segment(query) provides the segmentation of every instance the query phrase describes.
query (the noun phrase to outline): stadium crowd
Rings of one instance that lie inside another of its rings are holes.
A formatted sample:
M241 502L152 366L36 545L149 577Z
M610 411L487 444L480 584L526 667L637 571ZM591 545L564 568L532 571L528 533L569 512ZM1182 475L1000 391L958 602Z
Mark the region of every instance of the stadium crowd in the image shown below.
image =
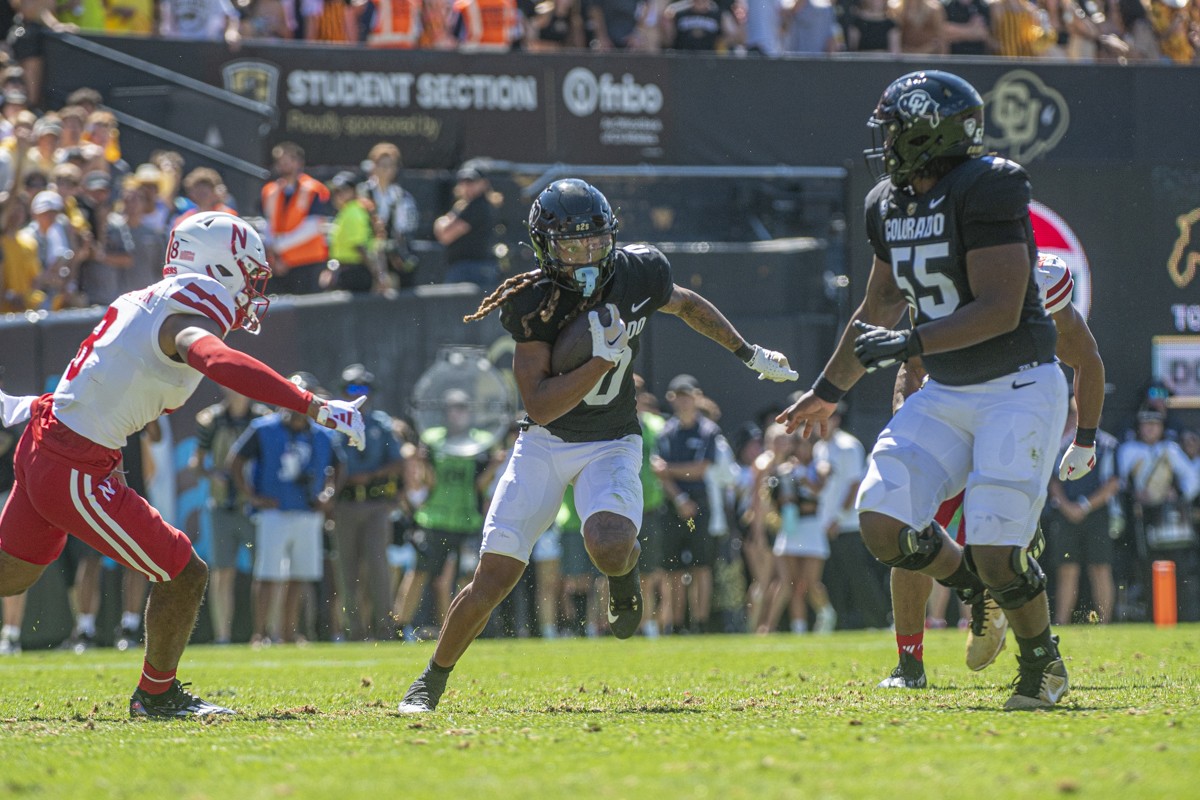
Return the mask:
M189 468L211 488L202 547L213 567L208 603L213 640L391 639L433 636L455 590L476 565L481 515L507 453L501 443L469 457L445 453L435 430L422 433L394 409L372 408L373 445L360 455L330 437L329 447L274 451L262 443L272 436L330 436L294 414L262 408L233 393L198 417L199 451ZM116 296L158 280L172 227L196 211L226 211L252 218L269 246L274 293L401 292L416 283L410 246L422 210L398 181L401 153L391 143L379 142L360 172L341 172L325 183L307 174L303 149L285 142L271 152L275 174L257 198L230 198L218 173L163 150L136 166L123 159L117 122L95 90L79 89L56 111L35 111L27 68L10 61L0 74L0 240L3 256L0 312L35 312L108 305ZM725 420L692 376L679 375L661 400L644 390L638 399L646 445L643 576L648 606L642 632L650 636L704 631L817 632L889 625L887 574L863 546L851 506L866 458L863 444L835 424L826 437L808 442L765 420ZM1152 386L1127 433L1100 438L1096 475L1085 482L1053 483L1044 518L1057 622L1147 619L1151 561L1169 557L1179 568L1180 619L1200 620L1200 432L1181 429L1169 419L1164 386ZM605 629L605 584L587 558L569 495L557 523L540 541L526 577L490 626L495 635L597 635ZM447 279L491 288L501 275L491 250L496 198L485 171L469 162L456 173L453 204L436 217L428 233L446 250ZM145 581L125 580L119 630L97 634L100 558L73 539L62 560L77 625L66 645L82 650L100 640L127 646L138 637ZM683 427L705 439L705 483L682 487L670 477L671 436ZM172 459L152 454L164 431L147 429L125 452L131 480L173 485ZM373 377L364 365L349 365L335 382L300 373L292 380L313 391L350 398L373 394ZM893 19L885 4L868 2L847 21L845 42L860 50L875 34L851 19ZM5 599L0 652L19 651L24 603ZM929 627L968 622L941 591L930 603ZM4 430L0 490L11 488L13 432ZM254 575L253 610L235 604L239 572ZM686 525L700 503L713 511L702 528ZM447 422L470 409L457 398L446 398ZM272 514L301 514L297 525L262 524ZM939 11L933 2L902 6L909 16ZM950 1L998 16L1003 5ZM338 4L337 9L364 13L373 4ZM267 541L286 526L288 541ZM842 25L830 23L840 49ZM262 0L241 10L264 12ZM1188 48L1196 44L1194 13ZM251 621L235 636L237 619Z
M114 35L154 35L193 40L225 41L232 49L249 40L297 39L334 44L365 43L371 47L458 49L478 51L591 49L598 51L692 51L766 55L835 53L839 52L989 55L1077 60L1160 60L1179 64L1194 63L1200 39L1200 7L1195 0L806 0L440 0L76 0L15 0L0 22L22 64L38 77L41 33L45 29Z

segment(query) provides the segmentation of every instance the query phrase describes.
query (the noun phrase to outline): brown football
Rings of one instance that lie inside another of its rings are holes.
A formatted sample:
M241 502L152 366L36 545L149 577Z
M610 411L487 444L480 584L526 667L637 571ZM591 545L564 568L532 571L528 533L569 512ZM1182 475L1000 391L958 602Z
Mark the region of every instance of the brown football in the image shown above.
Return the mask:
M560 375L578 368L592 358L592 341L587 312L582 312L560 331L552 347L551 362L551 370L554 375ZM609 311L603 305L595 309L598 314L601 323L607 325L610 321Z

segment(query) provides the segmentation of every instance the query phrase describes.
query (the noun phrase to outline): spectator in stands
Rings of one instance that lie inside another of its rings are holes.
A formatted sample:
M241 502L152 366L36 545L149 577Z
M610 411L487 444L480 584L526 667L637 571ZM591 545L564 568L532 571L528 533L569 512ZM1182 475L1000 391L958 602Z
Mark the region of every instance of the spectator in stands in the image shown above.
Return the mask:
M61 196L54 191L44 190L35 195L31 204L32 222L23 230L23 234L33 243L36 248L44 277L43 284L47 294L44 307L50 310L81 306L86 299L80 294L78 283L79 266L87 254L80 249L76 236L71 229L63 212L64 205Z
M566 48L577 48L582 46L583 24L579 2L575 0L543 0L532 5L532 13L528 16L527 27L526 49L531 52L556 52Z
M46 279L42 266L35 237L23 230L29 222L29 198L23 195L16 195L3 205L0 233L0 254L2 258L0 292L0 312L19 312L43 308L47 300Z
M391 515L396 506L402 486L404 467L400 444L393 432L393 420L384 410L370 407L369 399L362 410L365 425L366 447L361 452L354 448L345 448L344 480L334 508L334 533L340 577L340 594L351 641L373 640L390 641L395 638L395 623L392 617L392 594L386 554L392 531ZM373 395L375 376L361 364L350 364L341 373L342 398L350 401Z
M47 31L58 32L75 32L78 28L57 19L55 0L11 0L17 11L17 17L8 37L8 44L24 72L24 79L30 104L34 107L40 107L44 70L44 38Z
M155 34L155 21L157 0L107 0L104 27L106 33L120 35L130 35L149 36Z
M71 164L64 163L56 166L50 174L52 186L64 200L64 212L71 226L82 236L88 237L96 235L92 225L88 207L82 194L82 176L79 168Z
M167 233L158 227L161 214L154 204L155 197L148 185L143 183L135 183L126 187L122 194L122 210L132 248L130 252L132 259L129 269L119 275L118 288L121 294L155 282L161 274L161 266L164 262L167 243Z
M992 4L990 13L992 33L996 43L996 55L1012 58L1030 58L1044 55L1052 48L1057 46L1058 31L1051 23L1048 14L1031 0L997 0Z
M886 0L858 0L848 19L846 27L846 49L850 52L887 52L895 54L900 53L900 30L898 24L890 15Z
M497 283L498 270L493 251L493 235L495 211L499 196L492 192L489 180L477 167L468 162L457 172L454 190L455 201L451 209L435 220L433 227L434 236L446 249L447 270L445 279L446 283L469 282L481 287L491 287Z
M514 43L520 41L520 31L515 0L453 0L452 8L457 16L459 50L466 52L479 52L483 51L504 52L509 51Z
M240 44L239 15L230 0L162 0L158 3L159 15L159 36L197 41L224 41L233 48Z
M312 422L305 416L281 408L275 413L253 420L231 448L230 475L255 512L255 603L253 644L265 644L270 638L268 614L279 591L284 594L283 615L277 636L287 643L304 640L299 631L300 607L305 583L319 582L323 576L322 546L324 514L332 510L337 470L342 458L331 431ZM316 382L302 373L292 377L292 381L307 388Z
M241 494L229 470L229 455L234 443L249 426L251 421L268 413L266 408L227 388L223 388L223 397L221 401L202 410L196 417L196 447L188 466L202 477L208 477L208 507L212 537L208 559L210 570L208 592L208 602L215 643L228 645L232 640L232 625L235 614L235 588L238 559L243 547L253 557L254 527L246 512L247 498Z
M908 54L944 54L948 51L944 29L947 11L940 0L901 0L896 17L901 33L901 52Z
M344 0L318 0L317 2L305 3L305 29L304 38L310 41L316 41L347 44L357 41L358 26L357 21L358 12L362 9L362 4L349 3Z
M273 147L272 156L277 179L266 184L261 192L261 208L268 225L265 237L273 273L269 285L270 292L285 294L308 294L320 291L318 279L329 257L328 247L324 229L331 211L329 191L322 183L304 172L305 158L303 149L294 143L284 142Z
M663 47L670 50L708 52L727 49L744 41L745 30L733 13L733 7L723 7L714 0L677 0L664 9L661 18Z
M942 0L946 15L944 33L950 55L963 55L980 56L989 54L991 25L989 5L983 0Z
M97 147L115 180L122 179L131 172L129 165L122 157L119 141L118 124L115 115L107 111L95 111L90 114L84 131L84 142ZM94 158L95 154L89 154L89 158ZM91 168L90 164L88 169L84 170L85 174Z
M422 30L422 16L425 3L420 0L377 0L372 20L371 30L367 38L368 46L376 48L411 49L418 47Z
M1156 37L1161 60L1180 65L1193 64L1196 60L1196 49L1200 42L1200 22L1188 7L1195 0L1149 0L1149 18Z
M1115 595L1113 575L1113 542L1109 535L1111 519L1110 508L1120 488L1115 462L1117 439L1107 432L1098 431L1096 438L1095 468L1081 478L1064 482L1053 475L1049 486L1050 528L1047 532L1048 547L1057 566L1053 588L1055 603L1055 625L1072 624L1079 591L1080 566L1085 564L1092 601L1096 608L1098 622L1106 623L1111 620ZM1077 403L1072 396L1058 460L1074 441L1078 417Z
M136 286L131 286L129 275L134 264L134 242L125 214L114 213L108 177L102 173L89 173L82 197L81 207L86 210L90 225L91 245L87 259L80 266L80 285L90 304L107 306L126 291L146 286L156 281L152 275L147 281L145 271L139 271ZM157 264L161 273L162 259Z
M589 0L584 6L589 40L588 44L591 49L603 52L635 48L637 44L636 37L640 23L647 11L647 0Z
M789 54L829 54L843 50L842 30L837 20L836 12L829 0L783 0L782 10L783 52Z
M33 146L30 150L27 157L30 161L33 168L49 176L58 162L56 158L62 129L59 117L53 113L48 113L36 121L32 128L32 136Z
M279 0L238 0L237 5L241 15L239 26L240 35L245 40L284 40L292 38L292 31L284 3Z
M85 119L100 108L103 102L103 97L98 90L88 87L82 87L71 92L66 99L67 106L78 106L85 112Z
M69 148L78 147L82 140L87 118L86 112L79 106L72 106L68 105L59 110L58 114L61 127L61 132L59 140L60 155Z
M182 220L196 213L216 211L237 215L237 211L224 203L225 186L219 173L208 167L198 167L187 174L183 181L184 193L193 206L176 218L174 225L178 225Z
M76 0L70 4L60 5L58 15L61 22L75 26L80 32L89 33L100 33L104 31L105 15L105 0Z
M370 165L368 179L358 185L358 193L372 205L377 242L387 268L396 278L399 288L408 288L414 285L417 262L410 249L409 241L418 226L418 210L413 196L395 181L401 162L401 153L393 143L381 142L371 148L368 158Z
M782 26L781 15L782 9L781 0L747 0L746 47L748 52L765 56L774 57L781 53L781 34Z
M142 206L141 210L146 225L161 234L169 231L174 210L170 198L163 192L164 174L152 163L139 164L133 175L123 181L122 185L125 189L134 188L138 191Z
M386 282L386 274L379 258L380 254L373 245L374 235L371 217L357 194L357 179L353 172L341 172L334 176L329 185L332 203L337 212L328 232L330 258L319 279L319 284L323 290L337 290L365 293L375 290L382 291Z

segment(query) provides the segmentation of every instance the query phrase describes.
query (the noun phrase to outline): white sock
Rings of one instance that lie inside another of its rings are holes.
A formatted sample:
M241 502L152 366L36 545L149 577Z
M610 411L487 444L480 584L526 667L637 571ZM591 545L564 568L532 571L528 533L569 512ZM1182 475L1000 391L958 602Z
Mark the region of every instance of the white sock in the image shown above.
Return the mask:
M76 631L82 635L91 636L95 635L95 614L80 614L77 618L76 627Z
M141 615L136 612L123 612L121 620L121 628L128 630L137 630L141 621Z
M807 622L806 620L796 619L792 619L790 628L792 633L801 634L806 633L808 629Z
M10 641L19 641L21 630L20 626L12 625L3 625L0 629L0 638L6 639Z

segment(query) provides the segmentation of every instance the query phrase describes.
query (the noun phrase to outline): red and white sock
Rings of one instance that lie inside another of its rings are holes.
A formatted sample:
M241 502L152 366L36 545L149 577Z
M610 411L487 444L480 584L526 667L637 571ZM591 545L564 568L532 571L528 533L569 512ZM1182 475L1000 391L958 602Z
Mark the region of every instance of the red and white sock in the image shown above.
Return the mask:
M923 639L924 633L922 632L910 635L896 633L896 639L898 647L898 652L902 654L907 653L919 661L923 661Z
M148 661L144 661L142 676L139 682L139 688L146 693L155 695L162 694L170 689L176 677L176 670L162 671L155 669Z

